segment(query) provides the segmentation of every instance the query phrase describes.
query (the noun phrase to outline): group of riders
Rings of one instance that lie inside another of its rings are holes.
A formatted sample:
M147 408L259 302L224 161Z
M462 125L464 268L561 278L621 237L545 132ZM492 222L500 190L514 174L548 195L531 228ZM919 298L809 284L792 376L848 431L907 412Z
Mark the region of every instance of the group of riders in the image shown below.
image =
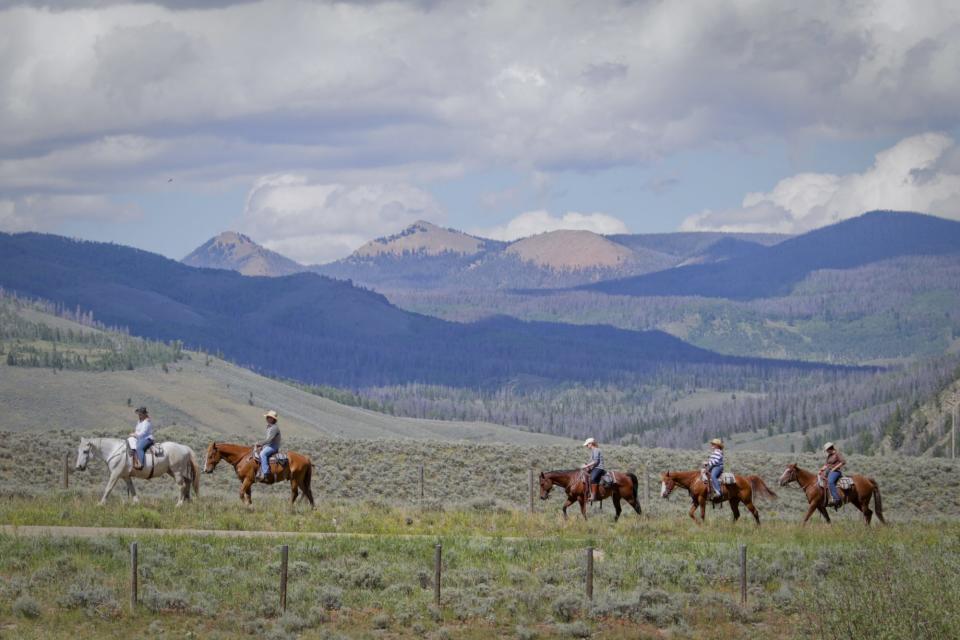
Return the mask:
M820 477L824 478L829 489L832 502L829 506L839 507L843 504L836 485L842 476L842 471L846 464L846 460L838 450L833 442L828 442L822 447L827 456L825 463L819 470ZM714 438L709 443L711 450L709 457L703 461L702 466L709 480L712 500L721 500L723 496L721 477L724 471L724 444L721 438ZM588 499L591 503L598 499L600 482L605 473L603 466L603 455L595 438L589 437L585 441L583 446L588 448L590 453L590 461L580 467L589 474L591 491Z
M269 474L269 458L280 451L281 435L279 427L279 414L274 410L270 410L263 416L266 422L265 437L254 445L254 457L259 460L260 466L255 480L263 482ZM145 460L145 453L154 443L153 428L146 406L140 406L135 411L138 417L138 421L134 431L129 435L135 438L133 468L142 470Z
M254 456L259 462L259 469L255 480L263 482L269 473L269 461L271 456L279 452L281 441L278 412L271 410L263 415L266 422L264 438L254 444ZM838 507L843 504L837 486L847 461L832 442L824 444L824 451L827 455L825 463L819 470L819 475L826 481L832 500L831 506ZM709 443L711 450L709 457L701 465L709 479L712 500L720 500L724 497L721 477L724 471L724 444L721 438L714 438ZM591 503L598 500L600 483L605 473L603 455L595 438L589 437L583 443L590 453L590 460L580 467L589 475L590 491L588 499ZM134 462L134 468L142 469L146 451L153 443L153 428L146 406L136 408L138 422L132 435L136 440Z

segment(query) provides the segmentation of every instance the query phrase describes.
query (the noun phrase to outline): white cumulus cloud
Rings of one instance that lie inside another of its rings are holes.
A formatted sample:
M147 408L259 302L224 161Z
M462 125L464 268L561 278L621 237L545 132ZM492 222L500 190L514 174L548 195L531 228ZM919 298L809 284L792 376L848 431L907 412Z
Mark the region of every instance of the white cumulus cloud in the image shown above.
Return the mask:
M321 263L345 257L372 238L388 234L419 220L441 221L445 219L445 212L429 193L407 184L366 184L354 185L314 182L304 175L284 174L259 178L249 193L240 226L242 230L267 247L303 263Z
M561 216L554 216L544 209L522 213L505 224L490 228L473 230L474 235L500 240L510 241L550 231L561 230L584 230L605 235L610 234L629 233L629 229L623 221L613 216L603 213L588 213L568 212Z
M953 160L957 154L956 143L951 137L940 133L926 133L903 139L892 147L876 154L874 164L863 172L840 175L821 173L802 173L783 179L769 192L747 193L740 208L724 210L707 210L686 219L680 229L689 231L708 230L754 232L801 233L876 209L907 210L960 219L960 171Z

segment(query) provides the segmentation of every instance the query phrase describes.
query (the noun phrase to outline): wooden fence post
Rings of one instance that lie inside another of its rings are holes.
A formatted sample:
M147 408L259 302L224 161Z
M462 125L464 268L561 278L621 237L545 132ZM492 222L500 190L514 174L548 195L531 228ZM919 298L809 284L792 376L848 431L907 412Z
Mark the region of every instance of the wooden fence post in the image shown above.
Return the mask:
M528 484L529 512L534 513L535 508L534 475L534 471L532 467L528 471Z
M131 613L135 612L138 599L138 542L132 542L130 546L131 574L130 572L130 609Z
M424 467L421 463L419 466L419 498L422 503L425 497L424 480Z
M63 475L63 488L68 490L69 486L69 460L70 454L65 452L64 456Z
M288 570L288 545L281 545L280 588L280 603L281 611L285 613L287 609L287 592Z
M747 555L746 557L747 548L745 544L741 544L739 547L740 573L740 581L741 605L746 604L747 600Z
M442 553L442 545L438 543L435 547L434 564L434 601L436 606L440 608L441 598L441 575Z
M593 547L588 547L586 550L586 595L589 600L593 601L593 589L594 567L594 551Z

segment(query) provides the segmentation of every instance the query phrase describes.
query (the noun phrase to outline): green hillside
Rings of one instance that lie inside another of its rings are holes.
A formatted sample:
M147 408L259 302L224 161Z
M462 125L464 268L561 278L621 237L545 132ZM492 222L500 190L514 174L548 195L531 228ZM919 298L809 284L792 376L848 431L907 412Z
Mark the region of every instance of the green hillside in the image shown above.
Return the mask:
M116 434L127 433L134 421L132 406L147 405L162 437L166 427L176 426L210 434L227 434L250 439L261 435L262 414L267 407L280 411L284 432L303 437L358 438L403 438L536 444L566 442L562 439L479 422L447 422L394 417L336 403L205 354L179 350L178 346L136 339L57 316L36 303L15 302L10 298L0 298L0 347L6 355L0 361L0 431L25 431L39 429L98 430ZM31 359L11 367L6 358L12 353L28 353L46 366L33 364ZM62 368L52 365L54 353L69 365ZM70 368L78 356L82 365Z

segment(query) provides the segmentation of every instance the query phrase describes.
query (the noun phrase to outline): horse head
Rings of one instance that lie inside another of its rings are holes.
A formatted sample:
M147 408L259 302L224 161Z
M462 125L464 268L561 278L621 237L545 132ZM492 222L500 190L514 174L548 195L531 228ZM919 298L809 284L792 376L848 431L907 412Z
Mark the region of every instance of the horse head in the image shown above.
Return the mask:
M670 471L666 471L661 474L661 496L663 499L667 499L675 488L676 482Z
M539 476L540 492L540 500L547 500L550 492L554 485L553 481L550 479L541 471Z
M221 459L221 452L215 441L210 443L206 453L204 469L204 473L212 473Z
M91 453L95 447L92 441L85 438L81 438L75 467L76 471L84 471L88 465Z
M797 480L797 463L792 463L787 466L785 470L779 479L780 486L785 486L789 483Z

